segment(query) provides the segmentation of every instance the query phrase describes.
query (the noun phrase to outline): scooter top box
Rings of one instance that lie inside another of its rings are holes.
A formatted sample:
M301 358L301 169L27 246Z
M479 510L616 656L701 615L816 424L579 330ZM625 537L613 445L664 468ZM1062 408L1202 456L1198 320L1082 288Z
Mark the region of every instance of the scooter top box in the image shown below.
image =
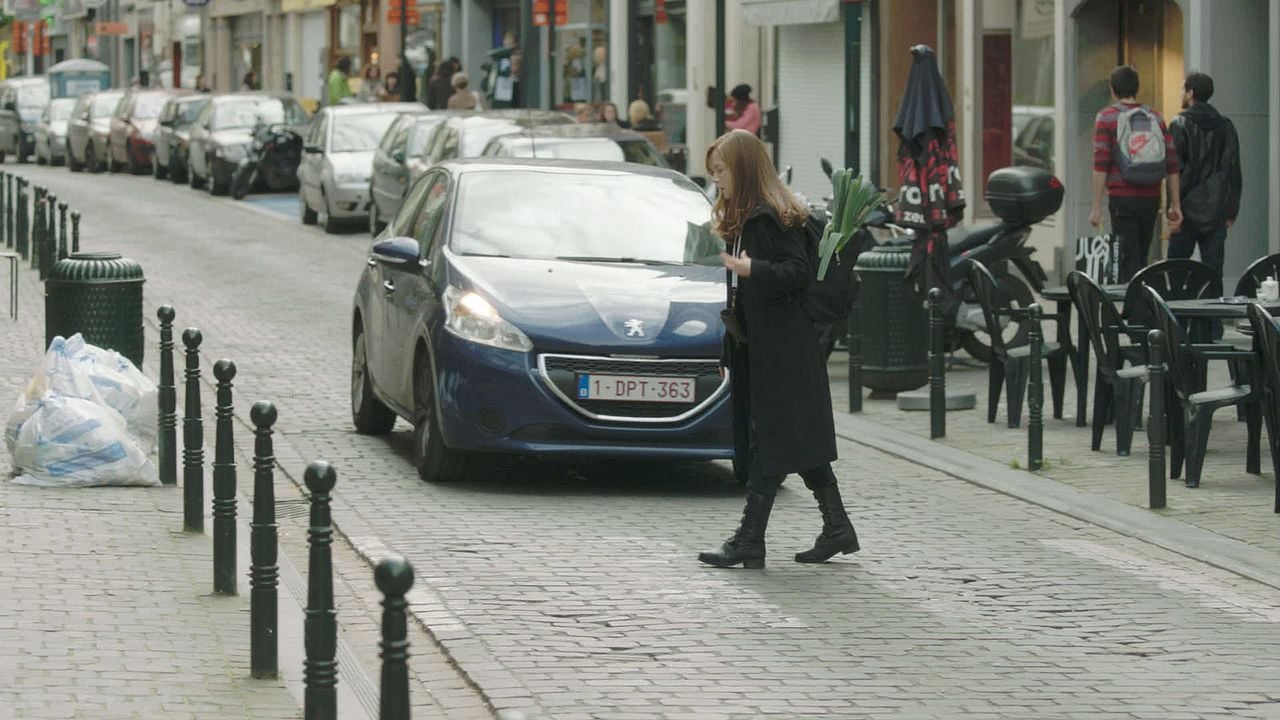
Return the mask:
M1006 222L1029 225L1040 222L1057 211L1060 207L1064 196L1063 184L1050 173L1038 168L1016 166L996 170L990 174L984 196L994 213Z

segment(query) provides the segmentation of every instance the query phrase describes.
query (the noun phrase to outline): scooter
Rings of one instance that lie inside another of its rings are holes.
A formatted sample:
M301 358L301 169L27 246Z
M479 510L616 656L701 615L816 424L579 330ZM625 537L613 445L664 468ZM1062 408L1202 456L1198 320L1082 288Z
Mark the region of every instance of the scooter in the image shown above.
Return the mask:
M1032 227L1057 211L1062 203L1063 187L1058 179L1039 168L1011 167L995 171L989 176L985 196L999 221L954 228L948 231L949 269L947 280L960 303L951 303L944 319L947 351L962 348L976 360L988 363L993 357L981 308L967 282L969 262L977 260L991 271L1012 303L1025 308L1035 300L1032 290L1042 291L1048 279L1044 269L1034 257L1035 249L1026 245ZM879 230L881 244L911 242L915 232L893 224L891 208L889 213L868 220L867 225ZM1004 342L1008 345L1024 344L1030 327L1021 323L1005 323ZM830 176L832 169L830 162L822 158L821 167Z
M259 124L254 130L252 143L232 175L229 190L234 199L242 199L259 184L271 190L288 190L297 188L296 172L301 161L303 140L299 134L283 124Z

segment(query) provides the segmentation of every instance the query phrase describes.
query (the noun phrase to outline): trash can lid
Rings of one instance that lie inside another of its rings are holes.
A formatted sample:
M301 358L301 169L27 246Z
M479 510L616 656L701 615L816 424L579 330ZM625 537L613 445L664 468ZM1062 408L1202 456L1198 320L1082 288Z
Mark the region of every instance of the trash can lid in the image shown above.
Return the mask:
M56 281L87 282L139 281L144 279L142 267L138 263L115 252L80 252L58 261L49 272L48 280Z

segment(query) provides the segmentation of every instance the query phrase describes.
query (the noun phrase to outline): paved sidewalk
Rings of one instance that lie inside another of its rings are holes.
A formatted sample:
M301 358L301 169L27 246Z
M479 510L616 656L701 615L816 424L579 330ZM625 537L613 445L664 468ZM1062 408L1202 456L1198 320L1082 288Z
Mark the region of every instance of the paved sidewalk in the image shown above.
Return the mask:
M298 718L302 712L303 615L307 561L307 505L292 477L301 478L301 466L276 474L280 549L280 680L256 680L249 677L248 521L252 515L252 437L246 418L236 417L239 487L237 597L212 595L209 468L206 464L206 534L182 533L182 487L51 489L12 484L11 456L0 451L0 575L5 592L0 615L0 716L36 720L47 718ZM339 619L339 706L343 719L377 718L381 606L368 560L340 541L334 544L335 601ZM420 717L485 718L493 716L480 694L459 674L421 626L410 623L412 710ZM43 288L35 271L20 269L20 316L16 322L3 318L4 343L0 344L0 413L5 415L44 355ZM148 325L144 371L156 379L158 333ZM206 463L212 460L212 387L205 387ZM212 359L204 358L204 380L210 381Z

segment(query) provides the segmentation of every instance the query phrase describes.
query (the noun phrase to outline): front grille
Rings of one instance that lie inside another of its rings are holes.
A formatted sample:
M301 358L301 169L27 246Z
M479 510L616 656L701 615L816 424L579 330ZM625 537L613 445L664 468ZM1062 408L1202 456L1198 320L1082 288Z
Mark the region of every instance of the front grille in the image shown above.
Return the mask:
M718 360L670 359L637 359L544 354L538 357L539 369L543 380L562 402L589 419L606 421L658 423L682 421L697 414L727 390L727 381L719 376ZM608 400L577 400L578 375L592 374L636 375L658 377L691 377L695 379L695 398L690 403L660 403Z

